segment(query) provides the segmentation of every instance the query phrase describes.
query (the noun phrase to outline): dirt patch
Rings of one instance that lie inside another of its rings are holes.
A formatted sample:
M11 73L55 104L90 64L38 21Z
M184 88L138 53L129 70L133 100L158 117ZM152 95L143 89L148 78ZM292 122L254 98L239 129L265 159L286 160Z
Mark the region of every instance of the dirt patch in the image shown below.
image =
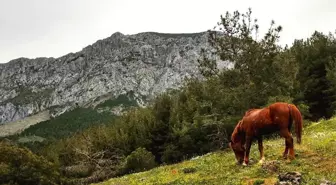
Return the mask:
M303 149L301 157L305 159L307 161L306 164L307 165L312 166L316 169L322 173L327 172L332 172L336 171L336 160L333 158L324 156L306 148L301 148Z
M322 173L329 172L329 173L331 172L335 172L336 170L336 160L332 158L325 158L321 157L318 163L316 163L313 161L312 160L312 164L316 164L317 169Z
M268 161L263 163L262 165L262 169L270 173L275 173L279 171L280 167L280 162L278 161L272 160L274 161Z

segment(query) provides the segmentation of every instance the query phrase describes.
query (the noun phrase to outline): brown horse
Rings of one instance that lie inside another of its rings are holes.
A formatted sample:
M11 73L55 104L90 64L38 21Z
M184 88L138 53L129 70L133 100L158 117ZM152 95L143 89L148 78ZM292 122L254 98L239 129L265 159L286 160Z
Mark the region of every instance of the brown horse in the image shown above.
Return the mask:
M291 159L295 158L294 149L293 138L291 135L290 131L293 119L295 122L295 128L296 132L297 142L299 144L301 143L302 127L302 117L300 112L295 105L281 102L277 102L265 108L259 109L251 109L246 112L244 116L239 122L236 126L232 134L230 144L229 144L234 153L237 160L240 165L243 162L243 165L247 165L249 161L249 156L251 144L253 139L257 139L260 154L261 162L265 161L262 142L262 135L267 134L273 133L280 130L280 136L285 138L285 144L286 146L283 155L284 158L287 158L288 152Z

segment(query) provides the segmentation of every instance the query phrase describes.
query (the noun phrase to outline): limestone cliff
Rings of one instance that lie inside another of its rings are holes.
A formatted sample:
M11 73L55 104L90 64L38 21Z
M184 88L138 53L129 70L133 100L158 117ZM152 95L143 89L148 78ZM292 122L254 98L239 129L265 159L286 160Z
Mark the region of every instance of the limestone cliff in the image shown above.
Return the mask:
M200 75L197 69L197 59L200 54L201 48L205 48L209 47L207 43L207 33L181 34L168 34L149 32L132 35L127 35L117 32L106 38L86 47L77 53L70 53L59 58L40 58L32 59L22 58L16 59L4 64L0 64L0 124L18 120L45 110L50 110L53 117L76 105L82 106L99 97L109 94L116 96L132 91L139 102L143 101L145 97L150 97L169 88L175 88L180 85L184 77L194 75L198 76Z

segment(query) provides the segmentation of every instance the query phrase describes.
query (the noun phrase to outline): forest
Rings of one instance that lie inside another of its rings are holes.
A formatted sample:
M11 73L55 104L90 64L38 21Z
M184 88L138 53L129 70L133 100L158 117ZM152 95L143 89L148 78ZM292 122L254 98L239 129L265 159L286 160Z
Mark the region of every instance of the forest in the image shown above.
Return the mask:
M305 123L322 119L328 119L336 114L336 41L334 33L325 34L316 30L309 38L294 40L292 46L280 47L279 42L281 33L284 28L271 21L266 33L262 35L257 20L252 15L252 10L248 8L247 12L242 13L238 11L228 12L221 16L216 28L208 30L208 41L214 50L203 50L198 62L203 78L199 79L193 78L185 79L184 84L181 88L163 93L154 98L147 107L134 107L129 109L127 113L119 117L100 116L95 114L92 118L98 124L61 137L51 135L53 129L45 129L43 134L53 137L52 141L35 146L18 144L9 138L0 140L0 184L85 184L102 181L109 178L150 169L160 165L176 163L206 153L224 149L228 147L228 140L234 127L248 109L263 107L278 101L293 103L297 105L304 117ZM218 69L215 58L218 57L223 61L234 62L234 69ZM84 110L74 114L73 122L90 119Z

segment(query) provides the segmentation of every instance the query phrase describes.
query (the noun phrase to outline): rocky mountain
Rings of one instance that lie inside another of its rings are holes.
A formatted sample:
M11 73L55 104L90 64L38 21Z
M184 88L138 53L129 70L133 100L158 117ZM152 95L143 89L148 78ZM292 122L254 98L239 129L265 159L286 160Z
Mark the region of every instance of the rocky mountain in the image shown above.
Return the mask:
M56 116L74 106L83 106L109 94L116 97L121 94L132 92L138 103L146 102L146 99L169 88L179 87L184 77L193 75L200 76L197 66L197 59L200 54L201 48L208 48L207 32L188 34L168 34L149 32L132 35L127 35L117 32L109 37L86 47L78 52L68 54L59 58L39 58L33 59L19 58L4 64L0 64L0 124L16 121L46 110L50 111L51 116Z

